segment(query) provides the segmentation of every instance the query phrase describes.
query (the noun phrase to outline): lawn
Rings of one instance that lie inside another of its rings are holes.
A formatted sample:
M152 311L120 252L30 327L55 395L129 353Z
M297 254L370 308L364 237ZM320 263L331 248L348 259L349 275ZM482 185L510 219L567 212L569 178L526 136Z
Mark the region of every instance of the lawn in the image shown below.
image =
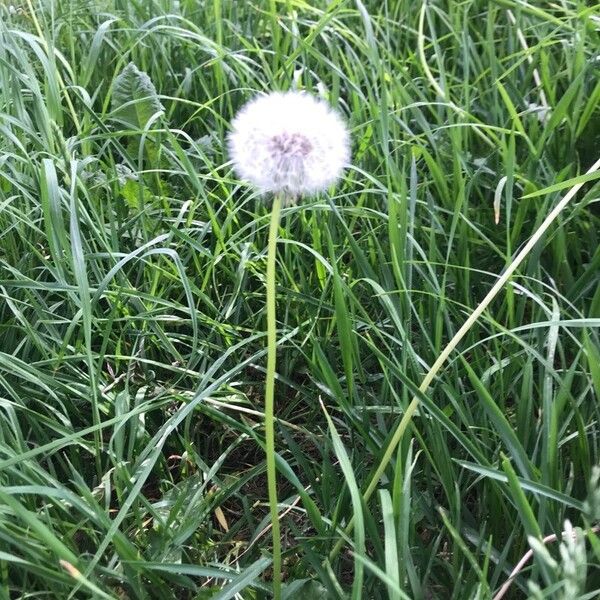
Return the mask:
M0 599L317 599L412 600L591 599L600 596L600 44L600 3L589 0L4 0L0 1ZM264 405L268 370L267 259L272 199L244 183L233 168L227 142L234 116L248 100L271 90L303 90L329 104L348 123L352 162L335 186L283 206L277 233L274 279L276 342L273 419ZM267 465L276 467L277 505L269 504ZM273 541L273 510L283 557L279 567ZM275 456L267 447L269 429L274 431Z

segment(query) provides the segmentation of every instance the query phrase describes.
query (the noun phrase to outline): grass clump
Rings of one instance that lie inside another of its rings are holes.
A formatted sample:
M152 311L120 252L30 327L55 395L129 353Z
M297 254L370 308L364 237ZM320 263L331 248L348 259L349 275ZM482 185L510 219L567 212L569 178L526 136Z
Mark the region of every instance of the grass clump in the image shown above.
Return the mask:
M298 87L323 95L350 120L354 166L333 193L283 208L277 251L277 328L276 444L283 557L283 598L494 598L530 548L530 560L515 574L504 598L593 598L598 592L598 427L600 387L600 259L597 166L600 145L599 10L593 3L346 1L246 2L28 0L0 7L0 598L269 598L272 578L264 448L264 387L267 326L264 301L269 209L232 175L225 147L229 123L240 106L258 91ZM553 213L544 235L515 263L520 251ZM515 271L485 306L483 298L511 268Z

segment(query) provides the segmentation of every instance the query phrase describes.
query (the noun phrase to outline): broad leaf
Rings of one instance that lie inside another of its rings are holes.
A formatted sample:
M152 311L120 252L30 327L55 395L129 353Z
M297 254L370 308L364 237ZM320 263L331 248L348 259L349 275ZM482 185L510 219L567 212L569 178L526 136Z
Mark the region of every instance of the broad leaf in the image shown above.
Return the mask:
M154 85L148 75L144 72L139 70L134 63L130 62L117 77L114 84L112 98L112 108L115 117L133 129L143 129L153 114L165 110L159 99Z

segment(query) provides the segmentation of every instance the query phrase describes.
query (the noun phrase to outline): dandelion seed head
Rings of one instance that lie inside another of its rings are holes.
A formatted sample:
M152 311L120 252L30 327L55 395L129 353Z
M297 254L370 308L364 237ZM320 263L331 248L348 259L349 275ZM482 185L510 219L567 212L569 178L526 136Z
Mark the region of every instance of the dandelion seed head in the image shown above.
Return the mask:
M344 120L327 103L303 92L274 92L250 101L239 111L232 124L232 131L229 137L229 152L237 175L263 193L283 194L292 199L298 196L309 195L325 189L337 181L350 160L349 137Z

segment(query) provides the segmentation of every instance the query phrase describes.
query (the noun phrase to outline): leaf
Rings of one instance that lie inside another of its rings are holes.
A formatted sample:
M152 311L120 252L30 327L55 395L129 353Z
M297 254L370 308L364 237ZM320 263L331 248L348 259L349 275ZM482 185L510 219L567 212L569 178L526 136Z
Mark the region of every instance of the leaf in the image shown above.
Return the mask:
M140 198L142 198L143 204L152 202L153 197L152 193L145 186L141 186L138 182L132 179L128 179L120 189L121 194L129 208L139 210L141 207Z
M597 347L590 339L587 334L584 339L584 344L587 356L589 373L590 373L592 382L596 395L597 401L600 401L600 353Z
M214 512L216 518L222 528L225 532L229 532L229 528L228 523L222 509L219 507L215 507Z
M234 578L217 594L213 596L214 600L228 600L234 597L242 590L254 584L264 570L271 564L271 560L266 557L262 557L253 563Z
M522 200L549 194L566 188L570 188L580 184L596 180L600 178L600 171L596 171L592 172L589 172L566 180L534 192L522 196Z
M352 589L352 600L361 598L362 587L364 574L363 564L359 561L358 557L366 554L365 535L364 525L365 519L360 491L355 477L355 473L349 456L336 429L332 419L326 410L324 405L321 401L321 406L328 424L332 440L335 453L337 457L350 494L354 515L353 520L355 524L354 533L354 555L355 559L354 566L354 579Z
M462 360L470 380L478 395L481 405L495 429L503 441L517 465L521 475L530 479L532 472L532 468L528 456L513 427L481 381L467 362Z
M133 129L143 129L153 115L164 110L157 93L156 89L149 76L144 72L139 70L134 63L130 62L117 77L114 83L111 107L116 118Z
M282 593L282 600L292 600L297 598L301 598L304 600L327 600L330 596L324 586L318 581L310 579L299 579L283 586Z
M396 532L396 526L392 501L389 490L383 489L379 490L380 496L384 530L385 556L385 571L394 585L388 585L388 595L391 600L400 600L400 596L396 592L396 588L400 588L400 566L398 558L398 542Z
M517 477L517 481L521 488L530 492L537 496L545 497L560 503L565 506L570 507L580 512L583 510L583 503L563 493L542 484L521 477ZM455 462L464 468L468 469L481 475L497 481L508 483L508 478L506 474L495 469L477 464L461 460L455 460Z

